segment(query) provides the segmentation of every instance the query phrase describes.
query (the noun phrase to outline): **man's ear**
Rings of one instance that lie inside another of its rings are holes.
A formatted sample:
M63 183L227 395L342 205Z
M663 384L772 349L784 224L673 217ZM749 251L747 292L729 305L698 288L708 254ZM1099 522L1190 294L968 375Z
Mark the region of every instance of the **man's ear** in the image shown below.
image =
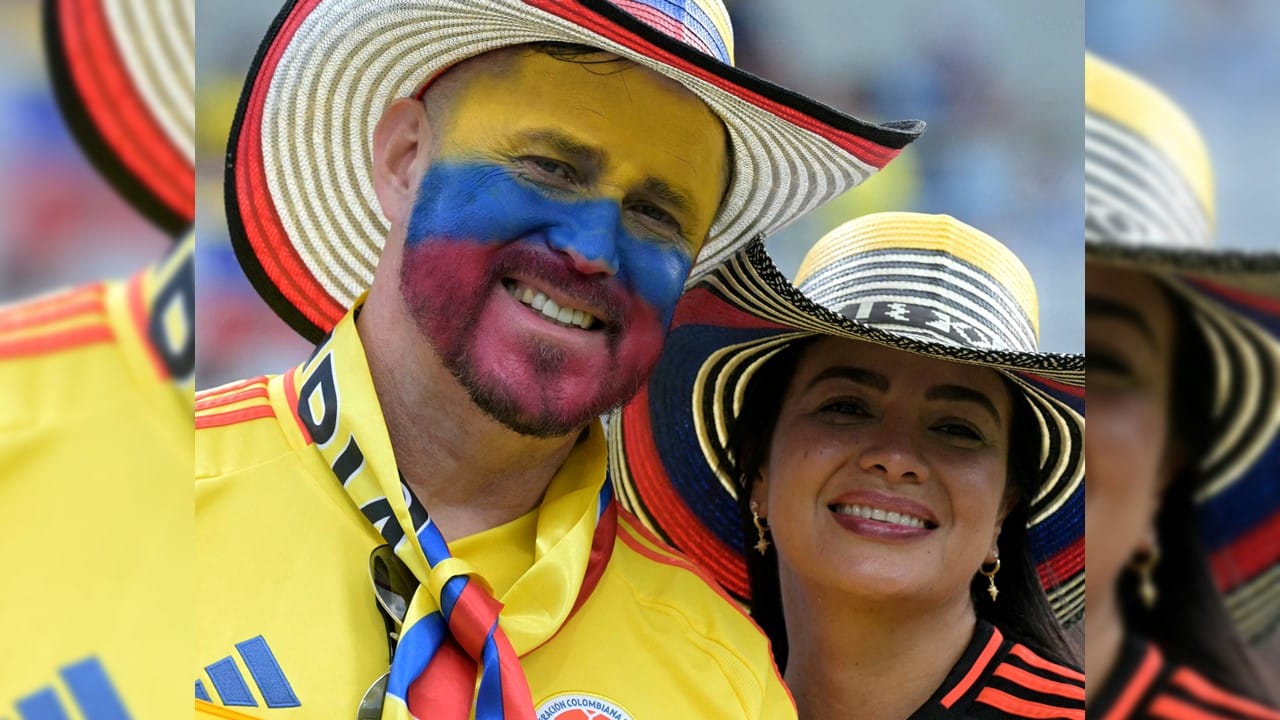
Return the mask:
M373 181L375 193L385 217L394 225L403 223L411 210L417 194L417 185L429 162L432 136L425 108L421 101L411 98L401 98L392 102L383 113L374 130L372 148Z

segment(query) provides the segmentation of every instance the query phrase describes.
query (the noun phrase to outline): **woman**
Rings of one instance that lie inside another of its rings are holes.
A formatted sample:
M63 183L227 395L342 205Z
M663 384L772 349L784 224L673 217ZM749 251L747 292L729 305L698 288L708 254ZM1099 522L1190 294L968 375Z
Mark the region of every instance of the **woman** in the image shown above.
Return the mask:
M1089 481L1086 505L1089 569L1086 645L1089 715L1104 718L1179 716L1279 719L1244 640L1264 637L1276 623L1280 589L1280 475L1277 471L1277 380L1280 376L1280 256L1211 250L1213 195L1207 152L1196 128L1173 103L1145 82L1094 57L1086 58L1086 234L1087 242L1086 327L1092 431L1089 441Z
M625 504L745 602L768 635L802 718L1083 717L1084 687L1055 615L1073 619L1081 610L1083 577L1082 356L1039 353L1035 289L1022 263L997 241L947 216L884 212L847 223L819 241L804 261L798 290L783 280L758 243L690 290L678 308L667 348L646 390L611 421L613 476Z

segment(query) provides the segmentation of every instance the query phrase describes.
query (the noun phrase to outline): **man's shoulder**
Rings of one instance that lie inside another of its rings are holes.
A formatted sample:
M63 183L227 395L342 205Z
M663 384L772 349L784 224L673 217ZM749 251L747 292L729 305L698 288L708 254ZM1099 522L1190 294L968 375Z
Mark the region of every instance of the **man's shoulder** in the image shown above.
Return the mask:
M48 356L63 351L72 350L112 339L113 335L108 316L107 299L109 290L118 283L95 282L71 288L55 290L39 296L0 305L0 357L11 359L35 356Z
M4 388L5 408L0 414L23 412L17 419L28 425L33 419L28 413L79 409L92 402L101 403L99 396L117 394L120 387L130 387L127 369L120 360L116 338L107 315L106 304L107 284L93 283L0 307L0 387Z
M753 642L764 639L745 611L714 580L707 571L664 542L647 528L632 514L620 508L618 512L617 539L611 564L624 578L632 593L641 604L679 616L694 630L714 639L723 636L744 637Z
M718 716L765 717L795 717L794 707L777 672L767 638L743 610L712 579L708 573L650 532L631 514L619 508L614 550L601 580L570 625L559 634L575 647L579 656L622 654L628 658L630 676L649 686L677 671L697 687L678 699L698 706L702 717L713 707ZM652 638L668 638L656 644Z
M281 399L281 376L263 376L245 379L198 392L195 398L195 480L228 475L265 463L306 445L301 435L291 436L287 424L291 415Z

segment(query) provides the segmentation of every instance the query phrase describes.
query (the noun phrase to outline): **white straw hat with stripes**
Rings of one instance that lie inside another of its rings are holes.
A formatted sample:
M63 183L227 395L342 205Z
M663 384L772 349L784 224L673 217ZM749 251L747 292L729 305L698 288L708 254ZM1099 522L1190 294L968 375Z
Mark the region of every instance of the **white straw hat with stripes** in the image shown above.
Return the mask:
M1262 637L1280 621L1280 401L1280 253L1229 250L1214 248L1214 190L1208 151L1196 126L1173 101L1145 81L1091 54L1086 56L1086 257L1090 261L1150 272L1186 301L1213 361L1211 437L1200 464L1201 482L1195 496L1202 536L1218 584L1241 631L1249 638Z
M506 46L547 42L577 44L602 49L675 79L707 103L726 125L731 144L731 184L690 277L690 283L747 241L772 232L872 176L923 130L923 122L907 121L878 125L852 118L733 67L733 37L728 14L719 0L288 0L271 27L250 70L230 138L226 176L227 213L233 244L249 279L277 313L303 335L315 340L329 330L369 285L388 230L370 181L370 145L375 123L391 99L414 96L435 73L469 57Z
M176 237L193 224L195 213L194 130L194 0L44 0L45 45L54 87L60 108L79 144L96 167L131 204L152 221Z
M1029 536L1042 583L1057 616L1066 623L1083 611L1084 569L1083 516L1084 356L1039 352L1038 301L1030 275L1015 255L995 239L948 216L880 212L848 222L822 238L806 255L794 287L778 271L757 241L699 280L679 302L663 354L646 387L609 421L611 474L621 502L651 529L705 567L738 599L749 603L749 585L743 552L747 545L738 503L739 479L732 476L731 431L753 373L781 349L800 339L821 335L860 340L944 360L986 366L1003 374L1020 389L1036 422L1040 446L1038 490L1029 500Z

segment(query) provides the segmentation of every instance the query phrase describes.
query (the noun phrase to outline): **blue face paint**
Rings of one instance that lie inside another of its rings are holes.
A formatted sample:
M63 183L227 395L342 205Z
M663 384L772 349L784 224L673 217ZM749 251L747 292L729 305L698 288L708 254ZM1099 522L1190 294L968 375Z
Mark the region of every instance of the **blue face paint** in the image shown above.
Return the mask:
M516 170L495 164L436 160L424 176L407 228L406 251L426 243L459 242L498 244L521 241L538 242L561 252L572 252L608 268L627 291L643 299L668 326L693 262L686 248L663 238L639 236L623 223L623 208L613 199L568 199L556 197L559 191L541 187L516 175Z

